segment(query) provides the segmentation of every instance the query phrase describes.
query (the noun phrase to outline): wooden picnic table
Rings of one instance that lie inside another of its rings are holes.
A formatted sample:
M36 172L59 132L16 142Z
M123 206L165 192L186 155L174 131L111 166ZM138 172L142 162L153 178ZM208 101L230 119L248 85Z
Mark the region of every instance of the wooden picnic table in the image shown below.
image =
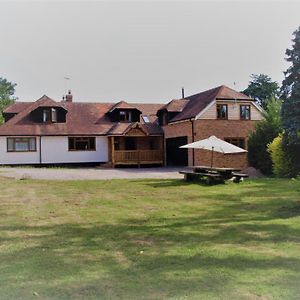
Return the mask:
M224 183L226 179L227 180L234 178L234 182L239 183L242 177L243 178L248 177L248 175L239 173L241 170L237 168L224 168L220 167L200 166L192 166L194 167L190 167L191 171L181 171L180 173L185 175L185 180L189 181L201 177L207 177L209 181L209 183Z

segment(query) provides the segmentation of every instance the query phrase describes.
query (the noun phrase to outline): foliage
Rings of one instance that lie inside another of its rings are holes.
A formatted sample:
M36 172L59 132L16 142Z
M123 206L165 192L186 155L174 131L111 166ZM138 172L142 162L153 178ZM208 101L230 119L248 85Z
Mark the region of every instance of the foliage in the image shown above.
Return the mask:
M243 92L245 94L254 99L265 109L267 108L267 104L269 99L278 98L280 94L280 88L277 82L272 80L268 75L262 74L257 75L252 73L251 78L251 79L248 86Z
M256 126L255 131L249 136L248 143L248 160L250 165L258 169L266 175L272 174L272 162L270 154L267 149L267 145L272 142L275 137L282 131L281 120L281 107L282 101L281 101L274 98L268 101L264 120L260 121Z
M15 180L1 178L0 183L0 229L1 246L0 251L0 299L143 299L148 300L161 299L298 299L300 292L300 254L299 250L300 234L300 207L299 202L300 180L263 179L236 184L230 183L212 187L186 183L181 180L161 180L53 181Z
M16 84L14 83L9 82L7 79L0 77L0 124L3 123L3 117L2 113L4 109L15 101L16 98L13 96L15 92L15 88Z
M273 140L268 146L268 150L271 156L273 168L273 172L276 176L281 177L286 177L290 176L291 164L290 158L287 152L284 147L283 142L282 134L281 134Z
M292 159L292 168L291 172L293 176L298 174L300 171L300 102L300 27L293 33L294 35L293 44L292 49L287 49L286 52L287 57L286 60L292 64L285 73L285 78L282 87L285 97L282 108L282 119L283 127L285 131L283 142Z

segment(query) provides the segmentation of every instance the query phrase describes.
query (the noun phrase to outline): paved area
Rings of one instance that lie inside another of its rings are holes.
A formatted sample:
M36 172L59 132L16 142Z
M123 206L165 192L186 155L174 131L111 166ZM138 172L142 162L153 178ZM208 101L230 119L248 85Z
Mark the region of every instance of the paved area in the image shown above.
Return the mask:
M95 168L45 168L23 167L2 167L0 170L0 176L18 179L31 179L54 180L91 180L128 179L143 179L147 178L152 179L170 179L183 178L178 172L181 168L137 168L117 169Z

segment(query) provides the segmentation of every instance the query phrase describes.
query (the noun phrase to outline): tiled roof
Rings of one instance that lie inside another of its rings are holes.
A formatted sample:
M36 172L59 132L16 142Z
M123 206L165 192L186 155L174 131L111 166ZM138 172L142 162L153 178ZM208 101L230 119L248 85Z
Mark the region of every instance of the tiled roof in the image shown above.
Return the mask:
M173 100L172 100L168 103L162 107L161 108L160 110L167 110L169 112L181 112L185 107L188 104L189 100L190 99L175 99Z
M216 99L225 99L248 100L253 100L247 96L232 89L223 85L197 94L184 98L190 101L184 106L184 110L172 119L171 122L183 120L193 118L197 116L206 106Z
M12 118L7 122L0 126L0 135L82 135L106 135L116 123L111 122L106 113L116 104L110 103L91 103L69 102L56 102L46 96L44 96L35 102L30 102L23 106L24 110L21 110L22 103L19 107L17 102L7 109L6 111L19 112L16 116ZM32 111L39 107L46 107L44 106L57 107L62 107L67 110L66 119L66 123L53 123L49 124L39 123L35 123L30 120L29 116ZM163 105L159 104L144 104L137 106L133 104L131 105L140 110L145 115L150 115L160 107ZM148 127L157 127L155 118L154 123ZM120 123L123 127L127 123ZM122 130L119 130L120 134L122 134Z
M15 102L4 110L3 112L6 113L18 113L22 111L28 107L33 103L31 102L19 102L17 101Z
M107 134L110 135L122 135L129 131L131 127L132 127L136 125L136 123L121 123L121 122L113 125L111 129L109 130ZM148 135L162 135L163 133L163 131L159 125L155 123L146 123L148 124L139 123L138 126Z
M162 130L157 123L157 111L165 109L169 112L179 112L171 121L172 122L194 118L209 104L217 99L253 100L251 98L228 87L224 86L220 86L179 100L171 100L167 105L157 104L129 103L122 101L115 103L62 102L55 101L45 95L35 102L16 102L7 108L4 113L14 113L18 114L0 126L0 135L4 136L7 135L123 135L133 123L119 123L111 122L107 114L117 108L122 109L136 109L140 111L142 116L147 116L150 121L148 124L142 117L139 125L147 134L152 135L162 134ZM31 112L39 107L61 107L67 111L65 123L34 123L29 117Z
M110 112L114 111L116 109L138 109L135 106L131 105L128 103L124 101L121 101L119 102L114 105L113 105L109 111Z

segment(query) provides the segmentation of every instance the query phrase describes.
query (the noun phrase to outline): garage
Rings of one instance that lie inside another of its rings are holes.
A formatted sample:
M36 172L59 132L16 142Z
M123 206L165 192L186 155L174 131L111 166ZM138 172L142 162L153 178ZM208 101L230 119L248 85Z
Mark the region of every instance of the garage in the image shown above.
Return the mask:
M188 139L187 136L182 136L184 137L168 138L166 140L166 161L168 166L187 166L188 164L188 149L183 149L179 148L179 147L188 143Z

